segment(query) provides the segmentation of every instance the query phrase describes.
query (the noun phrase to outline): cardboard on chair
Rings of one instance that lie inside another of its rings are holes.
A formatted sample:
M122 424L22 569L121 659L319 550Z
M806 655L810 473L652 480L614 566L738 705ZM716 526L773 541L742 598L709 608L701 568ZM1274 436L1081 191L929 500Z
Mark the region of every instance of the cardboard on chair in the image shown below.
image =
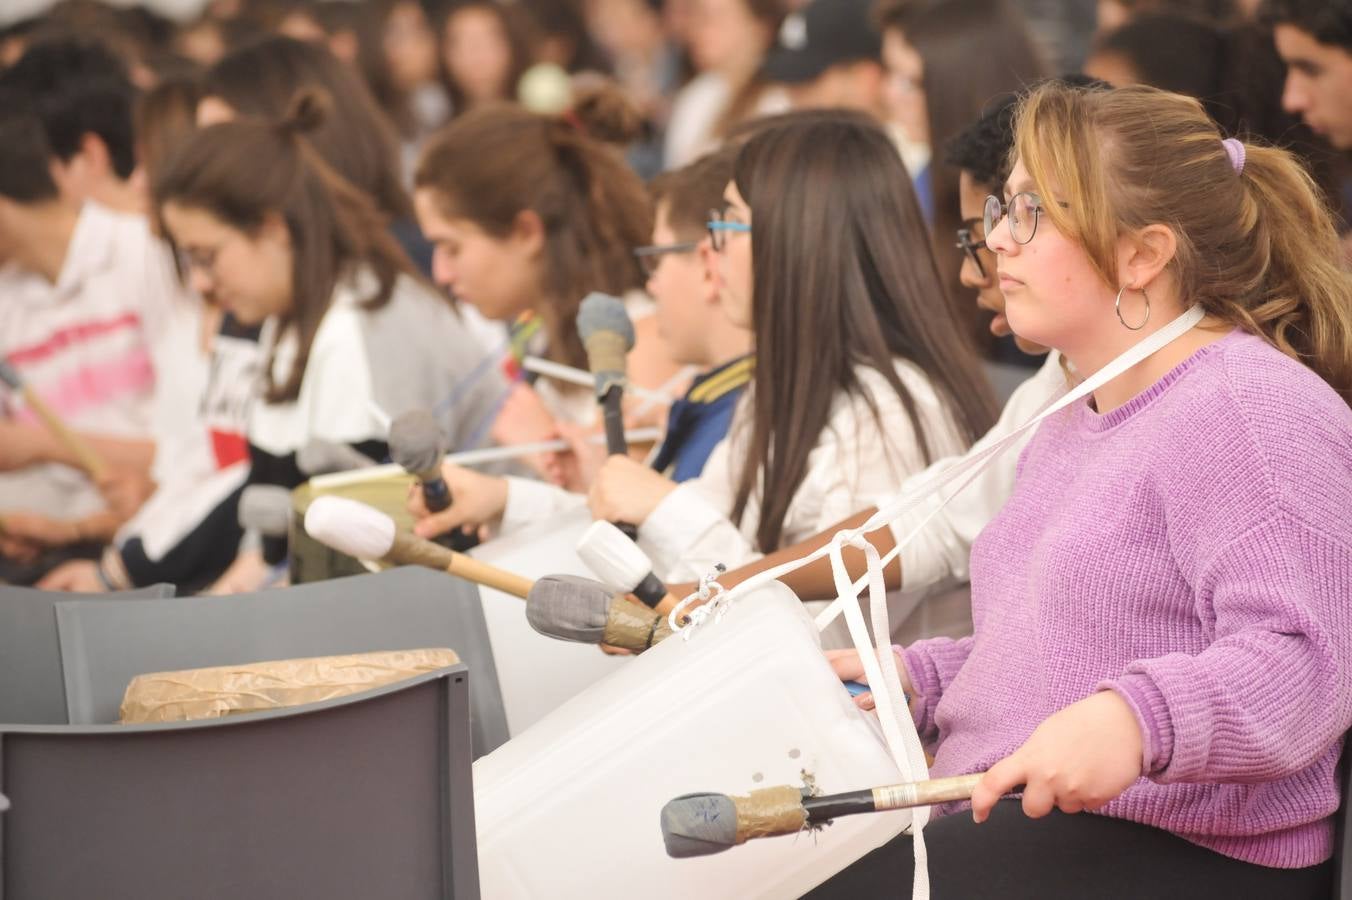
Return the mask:
M460 657L448 648L393 651L251 663L136 676L129 685L120 710L123 724L194 720L296 706L354 694L458 663Z

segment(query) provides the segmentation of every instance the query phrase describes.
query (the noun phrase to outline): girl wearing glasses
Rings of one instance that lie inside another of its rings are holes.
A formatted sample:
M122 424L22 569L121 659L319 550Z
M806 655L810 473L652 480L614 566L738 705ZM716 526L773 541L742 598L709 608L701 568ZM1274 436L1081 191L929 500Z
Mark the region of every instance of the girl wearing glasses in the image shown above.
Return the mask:
M607 459L591 489L590 506L596 517L638 524L641 543L668 580L690 580L712 571L715 564L737 565L801 539L863 507L935 458L964 450L994 419L987 386L944 291L910 181L885 133L860 115L814 113L786 115L780 124L756 133L742 148L724 196L725 208L711 213L709 241L724 311L733 322L753 330L756 352L754 380L729 432L699 478L678 486L618 456ZM843 631L826 636L829 642L844 641ZM900 598L909 608L918 598Z
M293 488L304 480L295 453L313 440L346 444L375 459L386 456L387 417L437 404L483 353L445 299L416 275L371 198L337 175L305 137L323 124L329 102L326 93L304 92L284 121L248 119L214 125L193 134L157 174L153 194L165 235L181 253L193 288L244 326L262 325L261 397L248 411L249 482ZM266 541L261 552L242 553L217 584L217 590L252 589L285 554L284 540ZM489 381L480 381L461 400L466 422L488 414L499 391Z
M1337 234L1310 178L1287 152L1224 139L1197 101L1147 88L1082 92L1053 84L1035 90L1020 109L1016 164L1000 197L988 200L985 219L1011 326L1020 336L1057 349L1086 377L1195 305L1205 315L1197 325L1106 385L1043 423L1021 455L1014 494L973 546L973 637L935 638L896 650L918 728L935 756L934 775L985 772L968 813L945 816L925 830L935 894L964 897L1328 897L1344 734L1352 724L1352 398L1352 283L1340 267ZM870 885L903 891L911 870L909 836L875 852L819 889L813 897L858 896Z

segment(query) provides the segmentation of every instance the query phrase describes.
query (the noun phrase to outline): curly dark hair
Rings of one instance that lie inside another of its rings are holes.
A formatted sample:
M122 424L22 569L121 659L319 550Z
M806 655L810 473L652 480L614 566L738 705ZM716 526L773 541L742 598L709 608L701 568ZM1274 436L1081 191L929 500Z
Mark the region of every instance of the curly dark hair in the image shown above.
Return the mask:
M1310 34L1320 43L1352 51L1352 0L1264 0L1259 11L1259 20L1268 25L1288 24Z
M966 172L977 182L998 191L1008 177L1011 166L1016 110L1025 92L1009 92L992 99L986 106L980 117L954 136L944 147L944 160L946 164ZM1074 87L1090 89L1107 89L1109 85L1094 78L1072 73L1052 80Z

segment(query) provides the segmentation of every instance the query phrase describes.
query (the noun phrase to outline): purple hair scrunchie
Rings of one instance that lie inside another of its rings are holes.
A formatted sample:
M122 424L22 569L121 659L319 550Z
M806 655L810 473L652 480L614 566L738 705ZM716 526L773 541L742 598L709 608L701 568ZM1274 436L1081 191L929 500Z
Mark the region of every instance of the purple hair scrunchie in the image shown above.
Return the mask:
M1242 174L1246 161L1246 150L1244 144L1240 141L1234 138L1226 138L1221 142L1229 158L1236 175Z

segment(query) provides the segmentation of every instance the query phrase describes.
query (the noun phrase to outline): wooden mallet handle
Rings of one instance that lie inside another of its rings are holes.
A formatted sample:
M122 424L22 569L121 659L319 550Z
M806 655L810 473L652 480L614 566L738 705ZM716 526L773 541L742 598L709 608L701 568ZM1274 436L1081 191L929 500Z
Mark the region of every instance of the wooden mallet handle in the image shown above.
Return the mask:
M533 583L529 579L490 565L463 554L452 552L452 560L445 570L448 573L525 600Z
M532 584L531 580L483 562L407 532L398 532L395 537L391 550L386 558L401 564L412 564L443 570L448 573L526 600Z
M12 389L21 393L26 403L54 436L75 458L79 466L97 482L106 474L107 466L89 445L66 425L63 421L30 386L26 384L16 370L7 362L0 360L0 379Z
M29 387L25 385L22 392L28 405L57 439L75 458L79 466L95 481L101 480L107 471L107 466L94 450L77 434L69 428L46 402Z

